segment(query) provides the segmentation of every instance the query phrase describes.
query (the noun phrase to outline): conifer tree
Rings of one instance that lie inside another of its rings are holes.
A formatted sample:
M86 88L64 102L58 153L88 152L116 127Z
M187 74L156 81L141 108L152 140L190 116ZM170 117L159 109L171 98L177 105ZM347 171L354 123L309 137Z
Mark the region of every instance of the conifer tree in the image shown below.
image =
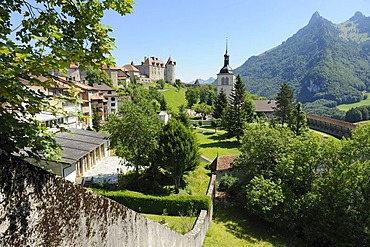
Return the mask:
M303 133L303 132L307 127L307 121L305 112L303 111L303 107L301 102L299 102L294 106L289 124L290 129L297 135L299 135Z
M276 102L275 115L280 119L282 126L290 119L291 113L293 107L293 103L294 95L292 88L287 84L283 83L278 94L276 98Z
M235 136L237 139L239 141L243 134L246 121L247 122L252 122L254 118L254 106L252 100L247 97L245 86L239 74L235 83L234 88L230 96L229 103L226 113L225 117L224 126L228 132L229 137Z
M175 185L175 193L178 193L182 182L183 176L186 172L191 171L195 169L199 162L199 157L198 146L196 138L193 132L177 120L172 119L164 126L159 138L159 146L157 152L158 162L159 166L163 168L170 176L173 180Z
M227 99L227 97L223 89L222 88L220 92L217 96L215 104L215 106L212 116L213 114L213 118L222 119L224 114L225 109L226 110L228 102Z

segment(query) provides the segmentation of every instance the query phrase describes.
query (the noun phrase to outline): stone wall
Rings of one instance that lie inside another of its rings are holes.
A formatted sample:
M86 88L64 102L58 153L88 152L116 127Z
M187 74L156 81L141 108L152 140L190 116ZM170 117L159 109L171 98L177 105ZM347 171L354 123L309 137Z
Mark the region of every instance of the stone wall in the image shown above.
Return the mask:
M212 212L202 211L192 231L184 236L135 212L120 204L86 190L63 179L22 161L14 157L10 158L0 154L0 246L133 246L174 246L178 247L201 246L212 217ZM214 194L214 177L211 182L209 191L210 195Z

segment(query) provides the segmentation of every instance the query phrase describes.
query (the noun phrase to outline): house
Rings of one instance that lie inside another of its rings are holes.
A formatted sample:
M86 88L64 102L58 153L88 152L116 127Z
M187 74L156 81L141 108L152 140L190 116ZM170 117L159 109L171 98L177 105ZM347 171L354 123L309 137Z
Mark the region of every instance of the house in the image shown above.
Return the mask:
M158 114L162 121L163 121L166 125L168 121L171 117L172 116L168 114L167 111L162 111Z
M256 112L258 116L262 116L264 115L268 117L269 118L273 118L276 107L276 101L274 100L254 100L254 103L256 107Z
M99 96L103 96L106 101L107 99L107 113L109 114L113 113L117 113L119 108L118 107L118 100L119 96L114 89L107 85L102 83L103 84L98 84L94 83L93 86L94 88L98 90L98 92Z
M239 157L239 154L236 154L232 155L217 156L215 159L210 166L212 172L216 174L216 181L220 181L221 177L227 174L229 175L238 176L240 175L237 169L234 169L233 164L234 160L238 157Z
M44 161L43 164L46 168L51 170L56 174L61 176L72 182L81 183L84 173L110 154L109 147L109 134L101 133L91 131L71 128L66 132L57 132L55 140L61 147L62 151L61 158L63 159L59 162L51 161Z

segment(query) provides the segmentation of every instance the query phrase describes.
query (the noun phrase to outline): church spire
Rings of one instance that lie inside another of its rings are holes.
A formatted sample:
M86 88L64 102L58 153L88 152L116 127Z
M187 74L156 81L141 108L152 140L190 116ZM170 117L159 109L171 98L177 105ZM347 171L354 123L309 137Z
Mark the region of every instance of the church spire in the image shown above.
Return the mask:
M229 62L228 47L228 40L226 37L226 51L224 57L224 67L229 67Z
M228 38L226 38L226 51L225 53L227 56L228 52Z

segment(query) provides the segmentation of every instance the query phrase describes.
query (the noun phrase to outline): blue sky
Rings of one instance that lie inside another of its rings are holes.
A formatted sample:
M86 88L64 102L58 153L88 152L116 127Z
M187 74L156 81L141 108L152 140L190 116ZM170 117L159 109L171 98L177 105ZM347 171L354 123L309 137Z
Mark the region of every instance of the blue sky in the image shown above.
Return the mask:
M280 44L308 23L313 13L317 11L325 18L335 23L341 23L353 16L356 11L361 11L365 16L370 16L370 0L282 0L278 1L268 0L224 0L136 0L134 7L134 13L123 17L109 11L104 18L104 22L113 28L112 36L116 39L116 48L113 52L117 65L123 65L133 61L136 65L143 60L144 56L154 56L166 61L170 55L177 63L176 76L186 83L197 78L206 79L211 76L215 77L223 64L223 55L225 51L225 40L228 36L229 44L230 64L232 68L240 67L250 56L257 55Z

